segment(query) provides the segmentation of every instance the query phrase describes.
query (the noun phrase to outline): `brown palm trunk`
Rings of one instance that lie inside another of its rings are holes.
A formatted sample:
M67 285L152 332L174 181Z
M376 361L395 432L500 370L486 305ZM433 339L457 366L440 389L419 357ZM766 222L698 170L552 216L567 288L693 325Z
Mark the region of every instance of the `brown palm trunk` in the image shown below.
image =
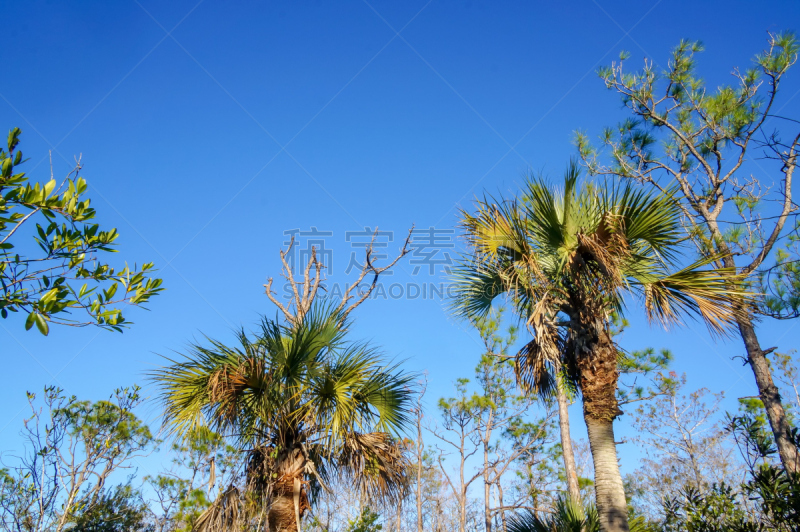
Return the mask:
M628 532L627 504L614 441L613 421L621 412L616 397L616 390L619 373L616 349L602 321L580 331L576 338L576 352L583 402L584 417L587 427L594 467L596 502L600 527L603 532Z
M303 515L310 507L309 501L303 481L306 459L300 447L291 445L288 450L279 453L276 463L277 480L273 487L273 496L268 515L269 532L299 532L300 523Z
M298 532L296 521L294 501L293 489L283 490L275 495L269 510L268 517L269 532Z
M779 391L773 381L769 364L764 352L760 347L756 333L749 316L737 320L738 326L747 351L749 363L754 374L759 393L759 397L764 405L774 437L781 461L785 469L790 472L800 472L800 456L790 437L790 426L786 418Z
M557 388L557 396L560 434L565 472L569 497L576 502L580 500L580 492L577 471L571 439L568 407L569 405L567 396L560 383Z

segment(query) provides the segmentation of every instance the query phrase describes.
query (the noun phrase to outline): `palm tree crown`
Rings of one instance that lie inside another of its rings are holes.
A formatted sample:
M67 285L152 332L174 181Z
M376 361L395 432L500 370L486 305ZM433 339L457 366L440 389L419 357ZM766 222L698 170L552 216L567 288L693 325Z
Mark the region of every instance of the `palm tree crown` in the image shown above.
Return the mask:
M546 388L552 385L552 374L545 372L548 362L564 357L573 369L581 350L579 332L594 326L608 333L611 313L623 311L625 294L641 297L648 319L667 325L680 323L685 314L699 314L714 333L723 333L732 322L736 303L743 294L731 287L729 271L701 269L713 261L705 259L682 268L680 211L670 191L657 196L629 185L578 187L579 169L571 163L565 178L563 190L555 190L540 179L528 180L520 199L494 201L490 199L476 202L476 213L462 212L462 224L473 253L456 271L454 309L457 315L470 318L486 315L496 297L505 293L513 300L521 317L525 318L535 337L518 359L527 385Z
M315 491L325 489L326 481L336 475L349 476L366 497L396 497L406 488L404 473L407 463L401 446L392 438L408 421L411 376L403 374L394 366L387 366L378 352L368 344L347 342L347 325L340 313L321 304L314 307L299 324L284 325L264 318L260 332L253 340L242 330L235 348L210 339L208 347L193 344L184 358L152 374L166 406L165 423L180 436L201 423L236 440L242 449L248 449L244 492L259 499L251 516L243 516L231 499L241 494L233 487L227 502L223 496L203 519L224 529L232 520L253 518L259 512L269 511L269 530L295 530Z

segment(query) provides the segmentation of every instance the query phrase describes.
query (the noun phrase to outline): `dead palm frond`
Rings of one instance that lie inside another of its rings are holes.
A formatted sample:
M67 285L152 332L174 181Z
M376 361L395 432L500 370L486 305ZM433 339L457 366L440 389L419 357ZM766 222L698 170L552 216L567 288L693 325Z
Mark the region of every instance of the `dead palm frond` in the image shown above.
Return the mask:
M234 486L230 486L198 517L193 526L193 530L199 532L208 532L226 530L236 530L240 529L242 525L240 511L240 504L241 492Z

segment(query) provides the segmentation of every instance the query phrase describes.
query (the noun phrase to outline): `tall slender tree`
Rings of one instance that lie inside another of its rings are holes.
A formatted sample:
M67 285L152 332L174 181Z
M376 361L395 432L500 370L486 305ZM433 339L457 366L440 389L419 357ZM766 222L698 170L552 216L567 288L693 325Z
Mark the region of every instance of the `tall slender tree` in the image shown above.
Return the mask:
M482 474L484 485L484 528L486 532L492 532L492 519L491 488L495 482L493 474L499 464L493 464L492 453L497 432L507 427L527 406L521 397L513 395L510 390L513 385L513 377L507 351L516 340L516 327L512 326L505 335L498 334L504 311L501 307L495 314L476 320L475 325L480 334L485 350L476 368L475 376L480 386L480 392L474 394L468 406L472 412L478 429L478 438L483 456Z
M570 498L575 501L580 501L580 488L570 430L569 411L569 399L566 385L559 381L555 392L558 406L558 413L560 437L562 449L562 459L564 464L567 487L567 492Z
M633 184L578 187L579 169L576 163L570 164L561 191L550 188L542 179L529 179L519 200L478 200L475 213L463 212L463 227L473 252L455 274L457 314L472 318L486 314L498 294L510 294L535 337L516 357L518 377L535 389L554 389L555 383L554 369L563 364L564 373L582 394L584 415L594 462L596 501L603 531L628 531L627 508L614 440L613 421L621 413L616 398L619 353L611 334L610 315L621 312L625 293L641 297L649 320L667 325L680 322L686 313L700 316L716 334L725 332L735 321L735 308L744 294L731 283L729 272L704 269L713 259L704 259L685 267L679 265L681 233L680 213L671 191L657 195L635 190Z

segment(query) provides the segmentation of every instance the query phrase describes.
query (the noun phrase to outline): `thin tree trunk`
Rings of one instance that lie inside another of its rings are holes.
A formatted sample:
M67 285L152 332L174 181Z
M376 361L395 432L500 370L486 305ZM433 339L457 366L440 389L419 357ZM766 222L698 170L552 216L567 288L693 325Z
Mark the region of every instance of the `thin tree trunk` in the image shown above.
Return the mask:
M459 496L459 532L466 532L466 518L467 494L466 489L464 486L464 460L462 456L460 472L461 486L461 490Z
M558 413L563 457L569 497L574 501L580 501L580 492L575 459L571 439L568 406L568 398L560 383L557 388Z
M504 506L504 499L502 486L498 478L497 486L498 490L498 502L500 509L499 511L503 532L507 532L507 524Z
M621 474L620 474L613 429L613 421L593 418L589 415L585 415L595 474L596 502L600 526L602 532L628 532L627 506Z
M402 500L398 505L397 513L396 526L396 530L397 532L401 532L402 524Z
M424 444L422 438L422 432L421 421L418 417L417 424L418 437L417 444L417 475L416 498L417 520L417 532L424 532L423 526L422 503L422 477Z
M422 428L422 420L423 416L422 399L426 391L427 385L427 376L421 383L422 387L417 397L415 411L416 417L417 439L416 445L417 457L417 469L416 474L417 478L416 495L416 508L417 532L425 532L423 528L423 516L422 509L423 505L422 494L422 480L424 453L424 444Z
M484 484L484 523L486 532L491 532L492 528L491 520L490 495L490 481L489 474L490 476L489 465L489 443L485 438L483 442L484 464L483 470Z
M764 405L784 469L791 472L800 472L800 460L797 449L792 442L790 434L790 426L786 418L779 391L773 380L768 361L764 352L760 347L756 333L749 316L738 319L737 323L748 354L748 360L754 375L759 392L759 396Z

